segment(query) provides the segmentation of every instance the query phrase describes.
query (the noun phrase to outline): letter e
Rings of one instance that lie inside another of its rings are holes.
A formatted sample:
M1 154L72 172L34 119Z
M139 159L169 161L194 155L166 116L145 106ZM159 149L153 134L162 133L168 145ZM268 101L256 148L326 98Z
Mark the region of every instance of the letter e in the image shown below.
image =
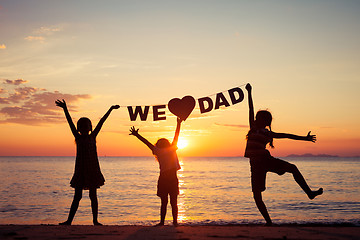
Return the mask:
M166 116L161 116L159 115L164 115L165 113L165 111L159 111L159 109L166 108L166 105L156 105L158 106L153 106L153 120L155 121L162 120L166 120Z

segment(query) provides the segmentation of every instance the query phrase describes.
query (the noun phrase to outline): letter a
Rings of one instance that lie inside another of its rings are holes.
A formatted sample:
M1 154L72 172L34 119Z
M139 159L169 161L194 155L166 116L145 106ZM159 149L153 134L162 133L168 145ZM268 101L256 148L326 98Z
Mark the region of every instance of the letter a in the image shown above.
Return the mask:
M223 94L223 93L219 92L221 93L218 93L216 96L215 109L219 109L219 107L223 105L227 107L230 106L230 105Z

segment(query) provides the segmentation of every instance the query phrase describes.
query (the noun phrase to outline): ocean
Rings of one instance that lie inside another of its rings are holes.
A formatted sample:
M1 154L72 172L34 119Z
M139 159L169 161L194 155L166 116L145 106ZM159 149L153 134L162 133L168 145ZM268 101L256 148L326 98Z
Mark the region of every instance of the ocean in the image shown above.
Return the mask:
M360 225L360 158L322 157L308 157L304 158L282 158L297 165L312 189L324 187L324 194L310 201L293 179L291 173L280 176L271 172L267 176L267 189L262 195L274 224L347 224ZM178 172L180 191L178 200L179 212L179 223L184 224L256 224L265 223L253 201L250 183L250 171L248 159L240 157L190 157L180 159L182 169ZM66 220L75 190L68 185L74 170L74 157L0 157L0 173L1 178L0 193L0 224L56 224ZM159 171L157 161L152 157L99 157L102 172L106 180L105 185L98 190L99 210L99 222L108 225L153 225L159 221L160 200L156 195L156 188ZM82 199L73 224L86 225L92 224L92 216L88 191L84 191ZM168 205L167 222L172 222L171 209Z

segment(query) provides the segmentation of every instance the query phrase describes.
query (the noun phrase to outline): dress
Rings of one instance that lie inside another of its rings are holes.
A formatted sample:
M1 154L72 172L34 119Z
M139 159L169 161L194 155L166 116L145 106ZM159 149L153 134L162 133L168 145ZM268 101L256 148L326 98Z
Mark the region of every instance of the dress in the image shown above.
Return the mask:
M70 182L71 187L76 188L89 189L94 188L98 188L104 184L105 180L101 172L99 163L97 155L96 140L93 134L83 136L79 134L75 138L77 150L75 165L75 169L74 174Z
M167 148L162 148L154 147L153 152L159 163L160 173L157 186L157 196L162 197L166 197L169 195L178 195L179 193L178 181L177 174L177 170L181 169L176 152L177 148L176 146L172 146Z

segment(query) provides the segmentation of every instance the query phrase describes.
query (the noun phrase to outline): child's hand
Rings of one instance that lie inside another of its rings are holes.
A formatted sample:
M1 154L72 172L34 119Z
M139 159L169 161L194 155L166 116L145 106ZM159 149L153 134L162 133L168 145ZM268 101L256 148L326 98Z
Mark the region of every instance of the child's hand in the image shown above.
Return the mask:
M252 85L251 87L250 83L247 83L246 87L245 85L245 88L249 93L252 89Z
M118 105L113 105L112 104L111 109L119 109L121 107Z
M62 102L61 100L56 100L55 102L57 106L62 108L65 109L67 108L65 100L63 98Z
M306 137L306 140L309 141L316 142L316 135L310 135L311 131L309 131Z
M184 121L182 119L178 117L177 119L177 123L180 124L182 123L180 122Z
M135 129L135 128L133 125L130 129L130 134L128 135L134 135L135 136L139 135L138 130L139 132L139 129Z

